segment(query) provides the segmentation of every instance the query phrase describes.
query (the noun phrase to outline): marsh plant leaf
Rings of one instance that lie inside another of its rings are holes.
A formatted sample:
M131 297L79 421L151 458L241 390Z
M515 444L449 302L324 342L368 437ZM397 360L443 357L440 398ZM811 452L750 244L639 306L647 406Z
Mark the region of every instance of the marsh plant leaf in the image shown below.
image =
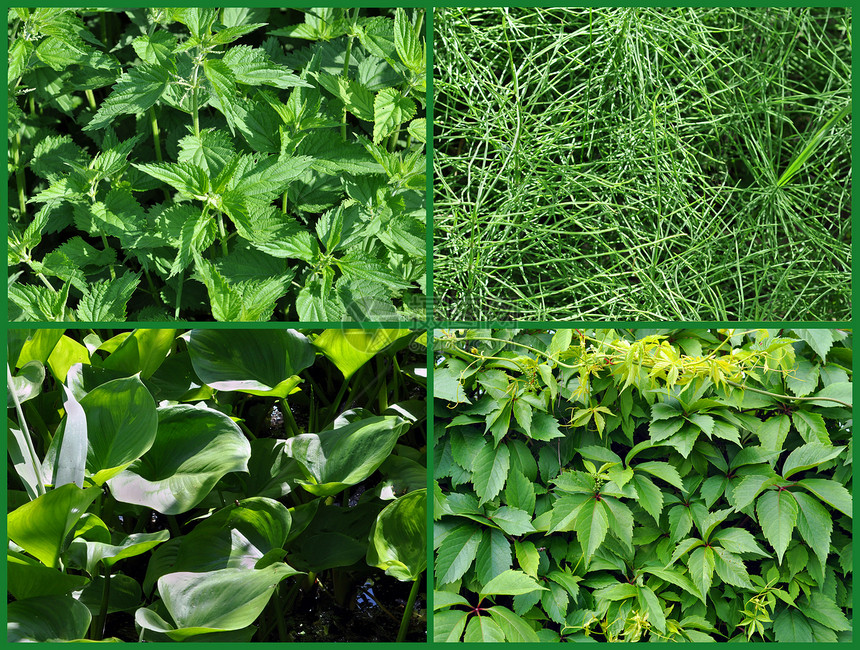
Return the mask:
M66 537L89 506L101 492L97 487L82 489L71 483L49 491L45 494L9 513L7 517L7 534L10 539L49 567L57 568L59 556L65 548Z
M410 330L396 329L330 329L324 331L313 340L313 345L317 348L336 365L346 380L350 377L369 360L382 350L401 338L410 334Z
M188 511L205 498L220 478L231 472L246 472L251 451L250 445L239 428L227 415L208 408L179 405L158 409L158 434L150 451L109 482L114 497L120 501L146 506L164 514L177 514Z
M259 560L269 552L283 547L289 533L292 518L288 509L281 503L269 498L255 497L231 504L217 511L199 525L190 533L182 538L178 554L173 563L175 570L201 572L227 568L242 568L253 569Z
M299 483L308 491L317 496L329 496L339 492L348 486L357 484L375 471L390 454L398 439L411 426L408 421L398 416L374 416L316 434L302 434L289 439L284 446L285 453L299 462L306 472L306 480Z
M69 596L43 596L9 603L7 607L7 642L29 642L70 641L84 638L89 627L92 617L88 607Z
M100 485L118 474L148 451L155 440L158 423L155 401L138 376L112 380L95 388L79 401L86 415L88 446L86 468L95 483Z
M419 580L427 565L426 535L427 495L426 489L411 492L397 499L385 507L377 517L370 531L366 563L384 570L388 574L404 581Z
M176 331L171 329L138 329L125 338L118 348L110 354L104 362L103 367L124 372L130 375L139 373L143 380L149 379L165 359L168 352L173 344Z
M9 550L7 554L7 588L17 601L43 596L50 596L67 594L86 585L90 581L86 576L76 575L65 573L56 568L48 567L36 560L25 555Z
M208 330L193 330L185 335L188 345L194 370L202 382L217 390L230 391L239 391L256 395L269 395L283 398L292 392L301 381L297 374L313 363L315 351L305 336L293 330Z
M100 561L108 570L121 560L141 555L150 551L163 542L169 539L170 535L166 529L152 533L134 533L125 537L117 545L79 538L72 541L67 552L68 556L77 560L77 564L83 568L92 576L96 575Z
M204 628L211 630L237 630L252 624L265 606L277 585L286 578L301 573L283 562L263 569L225 569L201 573L181 572L167 574L158 580L158 591L177 628L176 632L167 632L171 638L178 639L184 636L182 629L188 631Z
M38 396L41 392L43 383L45 378L45 368L41 361L34 360L28 362L21 367L16 374L12 375L11 383L7 388L7 404L9 409L15 407L15 396L17 398L18 403L23 403Z

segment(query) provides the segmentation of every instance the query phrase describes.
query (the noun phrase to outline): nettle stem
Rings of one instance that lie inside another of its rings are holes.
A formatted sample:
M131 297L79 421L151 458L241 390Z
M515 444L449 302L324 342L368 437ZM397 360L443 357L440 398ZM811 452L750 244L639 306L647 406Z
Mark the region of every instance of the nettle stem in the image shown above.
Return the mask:
M107 251L109 250L109 245L107 240L107 236L105 234L101 234L101 239L103 243L104 250ZM109 269L111 280L116 280L116 272L112 264Z
M220 243L222 254L224 257L228 256L227 235L223 219L223 214L219 211L216 218L219 231L220 239Z
M27 199L26 192L26 181L23 167L20 163L21 139L20 131L16 134L13 146L13 161L16 170L15 172L17 189L18 193L19 208L22 215L26 214L26 203Z
M88 101L90 107L93 111L97 111L97 106L95 98L92 89L86 89L85 94Z

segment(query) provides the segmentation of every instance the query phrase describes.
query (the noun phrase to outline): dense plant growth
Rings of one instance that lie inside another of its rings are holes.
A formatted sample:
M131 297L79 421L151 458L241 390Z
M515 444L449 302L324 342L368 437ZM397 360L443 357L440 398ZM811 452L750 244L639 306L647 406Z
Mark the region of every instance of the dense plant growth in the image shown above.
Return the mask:
M12 320L163 321L181 318L200 320L398 320L423 309L425 262L425 60L423 11L338 9L287 10L258 8L87 10L22 8L9 11L9 220L10 312Z
M851 10L847 8L442 8L435 14L435 301L440 319L473 321L514 320L848 320L851 313Z
M421 586L426 565L426 335L405 330L330 330L304 334L291 330L138 330L118 334L41 329L9 331L8 404L8 640L17 641L96 639L161 641L424 640L426 627Z
M560 640L689 641L742 640L813 643L851 640L852 607L852 336L843 330L569 330L446 332L441 337L442 352L435 373L435 554L434 635L437 641L556 641Z

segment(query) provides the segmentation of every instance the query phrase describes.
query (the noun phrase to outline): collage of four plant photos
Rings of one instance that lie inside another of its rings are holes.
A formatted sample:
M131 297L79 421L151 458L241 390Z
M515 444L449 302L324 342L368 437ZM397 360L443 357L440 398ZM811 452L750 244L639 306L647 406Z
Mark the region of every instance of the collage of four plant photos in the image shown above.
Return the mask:
M8 642L373 642L423 645L453 642L851 642L853 620L851 86L851 7L456 7L428 3L416 7L8 8L7 617Z

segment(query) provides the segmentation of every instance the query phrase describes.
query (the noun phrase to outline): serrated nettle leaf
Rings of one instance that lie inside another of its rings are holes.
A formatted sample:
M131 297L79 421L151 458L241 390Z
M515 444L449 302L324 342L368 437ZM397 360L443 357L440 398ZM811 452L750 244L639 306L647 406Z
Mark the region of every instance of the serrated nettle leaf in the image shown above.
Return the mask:
M376 145L399 129L401 125L409 121L415 116L417 108L413 100L404 96L396 89L386 88L376 94L374 101L374 127L373 140Z

